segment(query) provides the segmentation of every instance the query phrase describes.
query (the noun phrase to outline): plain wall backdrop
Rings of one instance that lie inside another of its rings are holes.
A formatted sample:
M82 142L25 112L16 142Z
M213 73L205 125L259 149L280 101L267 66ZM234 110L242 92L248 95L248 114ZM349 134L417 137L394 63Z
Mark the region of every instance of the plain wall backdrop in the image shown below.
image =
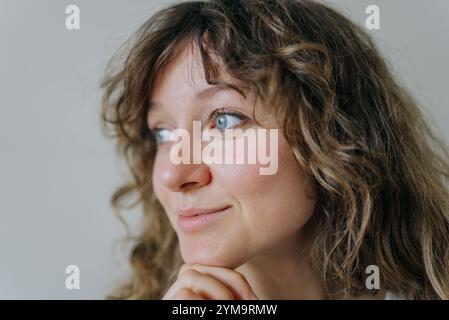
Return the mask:
M0 298L7 299L101 299L129 275L128 253L114 244L125 236L125 230L110 208L109 199L112 192L126 177L124 163L116 156L114 146L101 132L99 116L101 92L99 86L106 63L115 51L152 13L174 1L136 0L80 0L76 1L46 0L0 0L0 251ZM380 30L369 30L401 81L421 103L425 113L445 138L449 137L448 80L449 62L449 1L445 0L336 0L328 1L363 27L366 18L365 7L374 4L380 8ZM65 267L72 264L80 267L80 290L68 290L65 286ZM80 10L80 30L66 30L66 6L76 4ZM124 214L137 226L140 213L137 209Z

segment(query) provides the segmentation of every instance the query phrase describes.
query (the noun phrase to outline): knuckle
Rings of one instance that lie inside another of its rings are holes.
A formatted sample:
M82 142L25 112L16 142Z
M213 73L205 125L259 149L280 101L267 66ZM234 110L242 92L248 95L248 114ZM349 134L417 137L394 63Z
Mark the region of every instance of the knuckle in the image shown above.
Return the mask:
M196 276L198 272L192 269L186 269L182 274L183 277L187 278L194 277Z
M235 277L239 283L242 287L243 292L244 296L249 297L253 296L253 291L248 281L244 275L238 272L235 272Z
M185 271L188 267L188 265L185 264L181 265L181 266L179 270L179 272L181 272Z
M194 293L191 289L183 287L185 288L181 288L176 295L176 298L183 299L187 299L185 300L191 299L196 296L195 295Z
M247 284L247 280L246 279L242 274L238 272L234 272L234 276L237 281L242 282L245 284Z
M180 276L178 280L182 283L188 287L191 287L195 285L198 279L198 276L199 272L195 270L191 269L187 269L187 270L183 272Z
M184 273L188 270L191 269L189 265L184 264L184 265L181 266L179 270L178 277L178 278Z

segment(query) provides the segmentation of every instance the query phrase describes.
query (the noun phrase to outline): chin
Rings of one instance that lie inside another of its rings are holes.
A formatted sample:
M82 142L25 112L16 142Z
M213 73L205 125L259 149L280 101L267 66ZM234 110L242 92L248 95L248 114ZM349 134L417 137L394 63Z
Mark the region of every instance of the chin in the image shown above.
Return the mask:
M181 254L183 259L186 264L201 264L211 266L223 267L227 268L234 269L245 262L245 259L240 254L236 254L238 250L228 250L231 252L222 252L224 251L213 247L205 245L196 248L190 247L188 248L181 246Z

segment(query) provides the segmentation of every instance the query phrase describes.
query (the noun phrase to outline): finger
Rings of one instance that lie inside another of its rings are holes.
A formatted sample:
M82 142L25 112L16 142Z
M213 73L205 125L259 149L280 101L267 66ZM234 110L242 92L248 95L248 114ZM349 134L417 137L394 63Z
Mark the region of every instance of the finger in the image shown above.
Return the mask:
M191 265L185 264L183 264L180 268L178 274L178 279L180 275L185 271L189 269L191 269Z
M226 285L223 284L218 280L211 276L202 273L196 270L190 268L183 271L180 275L177 280L169 291L170 291L167 295L168 298L184 287L189 288L206 299L219 300L231 300L236 299L231 290L228 289Z
M177 292L171 300L203 300L205 299L191 289L189 288L184 288L186 287L182 288L178 291Z
M177 290L178 288L179 287L175 285L176 283L176 281L175 281L166 293L163 299L165 299L172 295L175 289ZM183 264L180 268L178 274L177 279L179 279L181 274L186 270L191 268L190 267L188 264Z
M254 292L246 278L240 273L234 270L222 267L209 266L198 264L193 264L191 267L196 270L214 277L221 281L223 284L227 285L229 289L233 292L237 299L246 300L258 300L258 298Z

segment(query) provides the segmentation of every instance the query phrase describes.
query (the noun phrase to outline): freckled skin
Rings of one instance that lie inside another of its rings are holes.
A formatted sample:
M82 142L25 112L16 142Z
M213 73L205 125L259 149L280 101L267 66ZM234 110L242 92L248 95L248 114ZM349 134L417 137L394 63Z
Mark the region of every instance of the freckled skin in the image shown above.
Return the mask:
M243 264L253 257L268 250L301 230L312 215L315 207L315 199L308 198L305 193L304 176L294 158L280 130L279 130L278 153L278 169L275 175L259 175L260 164L210 164L172 164L169 157L170 143L161 144L157 153L154 166L153 183L155 192L179 238L181 253L185 262L227 267L233 269ZM196 49L192 55L190 50L183 50L158 74L151 98L164 105L156 112L150 112L149 119L150 127L157 124L171 129L180 128L192 129L192 122L207 106L225 104L234 106L248 115L252 114L252 104L235 93L222 94L206 103L200 105L194 98L195 92L210 86L205 80L200 58ZM196 232L185 233L178 229L176 208L190 206L205 208L215 208L227 205L232 206L224 216ZM264 117L263 107L256 105L256 116ZM273 119L267 119L267 123L273 128L278 127ZM252 122L252 126L256 129L256 124Z

